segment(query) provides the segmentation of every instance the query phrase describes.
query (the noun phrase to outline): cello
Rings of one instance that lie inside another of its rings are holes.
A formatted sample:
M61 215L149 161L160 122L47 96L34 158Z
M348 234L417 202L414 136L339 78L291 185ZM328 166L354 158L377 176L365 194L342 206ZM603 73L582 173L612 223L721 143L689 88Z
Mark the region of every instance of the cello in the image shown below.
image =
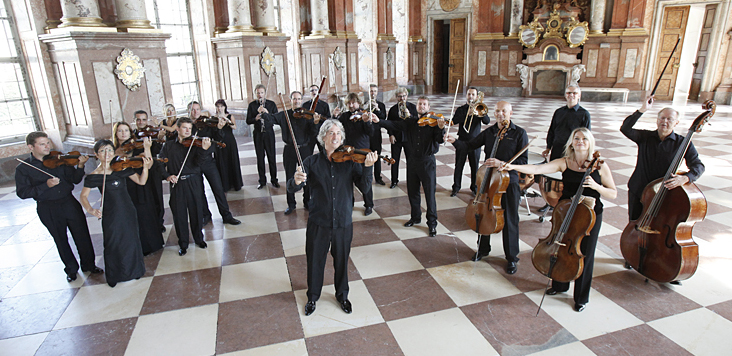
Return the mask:
M595 223L596 218L593 205L583 198L584 185L580 184L577 191L571 200L567 199L559 201L552 214L552 229L547 237L539 240L532 252L532 262L537 271L555 281L562 282L569 282L578 278L582 273L584 266L584 256L580 250L580 245L584 237L589 235ZM581 181L582 183L602 163L599 152L593 153L593 159L587 168Z
M478 170L476 174L476 182L481 181L480 187L473 201L467 205L465 214L466 222L471 229L481 235L489 235L501 231L504 225L504 210L501 205L501 199L507 188L510 182L510 177L507 171L495 169L484 164ZM499 142L503 139L507 132L509 127L506 120L503 128L497 134L492 147L490 158L495 158Z
M663 183L672 177L678 170L695 132L701 132L702 127L715 114L716 104L709 100L703 104L704 111L694 120L664 177L652 181L644 188L641 198L643 209L639 218L626 226L620 238L620 246L622 254L626 261L626 267L631 267L647 278L662 283L689 279L695 272L698 265L698 246L692 238L692 230L695 223L704 219L707 211L707 203L703 194L694 183L690 182L671 190L667 189Z

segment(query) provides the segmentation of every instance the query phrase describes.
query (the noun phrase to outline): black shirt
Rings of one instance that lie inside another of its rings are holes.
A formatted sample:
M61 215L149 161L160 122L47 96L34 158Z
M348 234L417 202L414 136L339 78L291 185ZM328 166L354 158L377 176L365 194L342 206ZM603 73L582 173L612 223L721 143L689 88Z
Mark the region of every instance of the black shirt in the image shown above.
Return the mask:
M312 137L313 137L318 133L315 132L316 126L313 120L308 120L301 118L295 118L293 115L293 110L289 109L288 108L287 113L299 148L309 144ZM268 120L272 120L276 124L280 126L282 130L282 141L288 145L293 145L292 138L285 114L284 110L283 112L279 112L273 115L267 114L262 114L269 116Z
M320 226L335 228L342 228L352 224L353 199L353 188L354 184L362 191L367 191L371 188L372 172L372 167L366 167L362 164L349 161L338 163L331 162L323 151L304 159L303 168L307 175L307 181L299 185L295 184L294 178L290 178L287 182L287 190L289 194L300 190L306 183L310 189L309 220Z
M551 154L550 161L562 157L564 152L564 147L569 139L571 132L578 127L585 127L591 130L591 121L589 112L578 104L571 108L565 105L555 111L552 118L549 130L548 129L546 140L547 149L551 148Z
M508 130L503 139L499 141L496 153L495 158L505 162L509 160L528 144L528 137L525 130L511 122ZM484 150L486 158L491 158L491 152L497 135L500 130L496 123L481 132L479 135L467 142L457 140L452 144L457 148L471 150L484 146ZM525 152L512 163L518 165L523 165L528 163L528 152ZM518 173L515 171L510 171L510 183L518 183Z
M273 128L274 122L270 120L263 116L263 120L261 121L256 119L260 105L260 102L257 100L253 100L248 106L246 119L246 123L249 125L254 124L254 134L258 135L262 133L262 121L264 122L264 126L265 132L274 133ZM264 108L268 110L270 114L274 114L278 112L277 106L274 102L270 100L266 100L265 103Z
M360 119L356 121L349 120L354 113L347 111L341 114L337 119L343 124L345 132L344 144L360 149L368 149L370 146L370 138L374 130L374 125L370 122L365 122Z
M490 116L482 116L473 115L470 121L466 123L468 117L469 105L465 104L456 109L453 120L453 124L458 124L458 140L468 141L478 135L482 130L481 124L490 124ZM467 126L470 125L470 132L467 131Z
M399 111L398 104L396 104L390 108L387 115L387 120L397 122L402 120L399 115ZM391 130L387 127L388 134L391 136L395 136L397 144L406 140L406 133L398 130ZM412 103L406 101L406 108L410 113L412 118L418 118L419 116L416 106Z
M331 114L329 105L324 101L319 99L319 100L316 105L315 112L322 116L321 121L322 122L327 119L331 118ZM302 107L309 111L312 105L312 99L302 103Z
M47 182L51 177L32 168L24 164L19 164L16 168L15 181L16 179L16 193L19 198L23 199L32 198L39 202L62 199L72 197L71 193L74 189L74 185L80 183L84 175L84 169L66 165L62 165L53 169L46 168L41 161L31 154L29 158L25 159L24 161L58 178L60 183L53 187L49 188Z
M441 129L437 126L433 127L429 126L418 126L418 116L414 115L407 119L396 121L380 121L379 125L395 132L403 132L406 138L404 143L409 147L410 159L414 157L416 162L423 158L431 156L438 152L440 143L444 142L444 129Z
M637 111L625 119L621 127L621 132L627 137L638 145L638 154L636 167L628 182L629 191L639 197L648 183L656 179L664 177L685 137L673 132L661 142L657 130L638 130L632 128L641 116L641 112ZM705 172L705 167L699 158L697 151L691 142L684 156L685 162L690 171L685 174L693 183Z
M162 178L165 179L172 175L177 175L181 171L180 175L201 174L200 164L206 159L206 155L210 157L210 151L212 151L216 145L212 144L208 151L198 147L190 147L190 154L189 154L182 171L180 170L189 148L183 145L176 139L165 143L159 155L160 158L167 158L168 162L165 164L167 171L162 171Z

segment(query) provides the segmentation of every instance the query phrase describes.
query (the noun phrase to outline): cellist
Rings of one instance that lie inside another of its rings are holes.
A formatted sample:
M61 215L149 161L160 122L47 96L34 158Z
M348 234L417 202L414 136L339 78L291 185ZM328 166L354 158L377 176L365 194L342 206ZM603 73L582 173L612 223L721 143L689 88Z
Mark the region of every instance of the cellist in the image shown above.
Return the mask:
M563 156L545 164L537 165L518 165L512 164L506 165L505 169L512 170L527 174L546 174L558 172L562 172L562 181L564 186L560 200L572 198L582 183L585 188L582 195L595 198L594 207L596 219L589 236L583 238L580 245L580 250L584 256L584 269L580 275L575 281L574 294L574 311L581 312L589 300L594 262L594 253L602 223L603 205L599 198L613 199L618 195L610 169L605 162L583 182L581 182L595 148L595 139L589 129L581 127L573 130L565 146ZM553 281L552 286L545 293L551 295L567 291L569 287L569 283ZM561 223L552 220L552 224Z
M467 151L477 149L484 145L487 159L484 164L497 168L518 153L522 148L528 144L528 137L525 130L511 122L512 105L505 101L499 101L494 107L494 115L496 122L469 141L456 140L453 136L448 137L447 141L452 143L459 150ZM503 246L507 262L506 273L511 274L516 274L519 249L519 220L518 209L521 195L519 186L517 173L511 171L509 185L501 201L501 205L504 210ZM478 250L474 256L472 261L478 261L489 254L491 250L490 243L490 236L480 235ZM495 157L490 158L491 151L498 134L504 127L508 127L506 134L498 145ZM525 152L514 161L518 164L527 164L529 154Z

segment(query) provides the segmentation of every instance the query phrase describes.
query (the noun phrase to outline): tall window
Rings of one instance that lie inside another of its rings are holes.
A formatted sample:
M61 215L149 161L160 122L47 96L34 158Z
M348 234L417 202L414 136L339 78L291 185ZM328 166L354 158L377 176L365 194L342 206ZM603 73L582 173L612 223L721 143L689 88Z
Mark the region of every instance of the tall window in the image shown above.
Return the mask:
M173 0L148 0L146 4L148 17L152 18L151 25L167 33L171 33L172 37L166 41L166 49L168 61L168 67L174 104L178 110L183 109L191 100L199 100L198 81L195 58L193 53L192 32L189 14L189 1Z
M13 20L5 1L0 0L0 143L12 142L22 138L29 132L37 130L35 119L32 99L29 94L29 87L22 57L17 39L17 34Z

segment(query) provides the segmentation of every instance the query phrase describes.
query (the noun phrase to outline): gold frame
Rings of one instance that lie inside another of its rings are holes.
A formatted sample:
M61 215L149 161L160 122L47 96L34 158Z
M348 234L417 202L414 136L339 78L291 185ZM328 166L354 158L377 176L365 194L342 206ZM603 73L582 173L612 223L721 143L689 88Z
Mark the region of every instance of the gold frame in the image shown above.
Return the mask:
M546 27L547 25L546 31L544 34L544 38L556 37L560 38L564 37L563 34L562 25L563 21L558 11L558 4L555 4L555 10L551 13L549 18L546 22ZM551 24L555 22L557 24Z
M116 60L118 63L114 70L114 74L118 77L129 90L133 91L137 91L141 84L141 80L144 75L145 69L140 62L140 58L132 53L131 49L124 48L120 56L118 56Z
M539 42L540 37L541 39L541 34L544 30L543 26L537 21L539 20L535 18L532 22L527 25L523 25L519 26L519 34L518 32L519 41L523 46L529 48L534 48ZM535 36L535 41L532 43L528 43L524 41L523 34L526 30L530 30L534 32Z
M589 28L587 22L577 22L574 18L570 18L570 22L567 24L567 28L565 36L567 43L570 48L575 48L583 45L587 40L589 33ZM576 43L572 43L570 40L570 34L577 28L584 28L585 32L582 40Z
M559 61L560 52L558 46L554 44L548 44L544 49L542 53L542 61ZM557 53L557 58L552 60L547 60L546 58L546 54L547 50L551 47L553 47L556 49Z
M269 76L274 72L275 68L275 56L272 50L267 46L266 46L261 54L261 60L260 64L262 69L264 70L266 75Z

